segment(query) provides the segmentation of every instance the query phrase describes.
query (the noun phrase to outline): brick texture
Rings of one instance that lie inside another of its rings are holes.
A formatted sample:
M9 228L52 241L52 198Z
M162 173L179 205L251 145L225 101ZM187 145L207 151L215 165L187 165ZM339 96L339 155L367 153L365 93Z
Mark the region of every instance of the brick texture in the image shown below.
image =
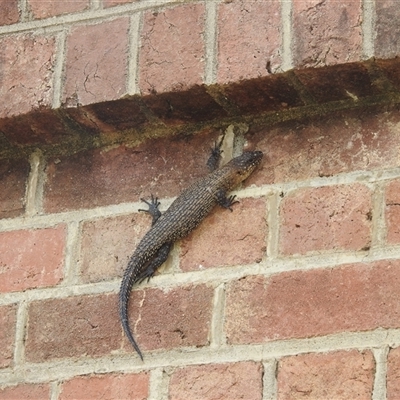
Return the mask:
M400 307L397 300L397 295L400 285L400 261L382 261L370 264L356 264L330 269L281 273L268 278L259 277L250 277L229 284L227 295L225 328L229 343L257 343L277 339L311 337L347 331L363 331L379 328L398 328L400 324Z
M386 188L385 196L386 202L386 208L385 212L387 231L387 242L390 244L398 244L400 240L400 181L398 180L394 180L389 183Z
M83 393L86 399L99 399L106 400L123 399L142 400L148 397L149 376L144 373L139 374L101 375L96 375L80 377L76 377L62 384L59 400L73 400L82 398Z
M29 34L22 35L4 36L0 39L0 56L2 72L0 79L0 104L2 104L0 111L0 118L26 113L32 109L51 105L53 93L53 87L52 82L55 63L55 39L51 36L44 36ZM15 49L18 49L19 56L15 58Z
M371 399L374 379L375 366L373 354L369 351L360 352L355 350L350 351L341 351L325 354L305 354L283 358L279 363L277 378L278 378L278 400L314 399L317 400L321 399L344 400L357 398L366 400Z
M130 325L139 345L142 350L165 349L170 349L178 347L195 346L199 347L207 345L211 318L213 290L206 285L192 285L172 289L168 291L153 289L142 290L132 292L129 308ZM133 349L126 339L126 348L130 353Z
M305 254L310 251L329 250L361 250L370 248L371 236L372 204L370 189L360 184L345 185L300 189L289 194L282 200L280 211L282 220L280 232L280 252L285 255L292 254Z
M63 14L72 13L85 10L89 7L89 0L60 1L54 0L49 0L45 1L39 0L28 0L28 6L34 17L38 19L47 18L58 15Z
M0 306L0 324L2 328L0 331L0 368L8 367L12 365L14 345L16 322L16 305L11 305L9 306ZM0 392L0 399L1 397L1 390Z
M387 400L397 400L400 396L400 377L399 373L400 369L400 348L399 347L390 349L388 356L387 384Z
M11 387L7 387L3 389L0 389L0 400L18 400L22 399L27 400L45 400L50 399L50 388L48 384L22 384L20 385Z
M219 399L248 399L261 400L262 396L262 368L261 364L252 362L242 362L233 364L216 364L188 367L176 370L171 377L169 392L170 399L200 399L204 400Z
M115 278L117 276L121 276L133 252L140 240L150 227L151 223L151 217L141 214L131 215L85 222L82 229L82 238L80 262L81 275L84 282L92 282L102 280Z
M1 11L0 18L0 25L9 25L18 22L19 19L18 0L0 0L0 7Z
M30 304L28 312L28 326L26 342L26 359L33 362L42 362L48 360L69 357L87 357L103 356L121 347L122 333L118 319L116 295L98 295L96 296L86 296L61 299L52 299L34 302Z
M127 92L126 84L128 44L128 38L129 22L127 18L119 18L114 20L105 22L95 25L84 25L73 28L67 40L66 73L63 101L66 105L71 106L83 105L98 102L117 99ZM111 49L109 43L113 43Z
M235 0L227 2L223 2L219 5L218 18L218 77L217 81L223 83L267 75L269 69L275 69L280 63L280 46L281 42L280 29L281 24L280 17L280 2L276 0L267 2L258 0L252 1Z
M64 224L53 228L33 230L24 230L4 232L0 233L0 292L7 292L20 291L32 288L49 286L53 286L57 284L61 281L63 273L64 255L65 241L66 233Z
M362 54L361 9L362 4L361 0L329 0L322 2L318 0L293 0L293 36L294 40L293 49L294 66L316 67L353 61L360 59Z
M218 207L188 238L183 241L181 248L181 261L180 266L184 271L195 270L212 267L228 265L236 265L256 262L260 262L266 250L265 238L267 234L266 219L266 207L264 199L243 199L240 203L233 206L233 214L228 210L222 210Z
M156 92L174 91L181 90L193 85L202 83L204 71L204 45L203 41L205 9L203 4L190 4L160 11L150 11L145 13L141 38L141 43L139 60L140 75L139 82L141 93L146 94ZM179 80L175 79L179 73Z

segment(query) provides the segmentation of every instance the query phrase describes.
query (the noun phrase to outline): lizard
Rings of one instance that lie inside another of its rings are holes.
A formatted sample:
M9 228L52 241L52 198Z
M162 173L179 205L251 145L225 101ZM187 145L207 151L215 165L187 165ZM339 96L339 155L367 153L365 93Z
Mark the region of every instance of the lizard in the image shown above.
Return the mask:
M119 297L119 312L123 330L143 362L143 355L131 332L128 317L128 307L130 291L135 283L140 283L145 279L149 280L158 268L165 262L172 247L173 243L185 237L198 226L217 204L233 212L232 205L237 202L234 195L227 197L227 193L248 177L260 163L263 156L262 151L245 151L239 156L234 158L222 167L217 168L222 154L221 147L224 135L221 140L215 144L207 164L211 172L206 176L194 182L177 197L162 215L158 208L160 204L157 197L152 196L150 201L140 199L148 205L149 210L138 210L148 212L152 217L152 224L150 229L142 238L131 257L128 263L121 282Z

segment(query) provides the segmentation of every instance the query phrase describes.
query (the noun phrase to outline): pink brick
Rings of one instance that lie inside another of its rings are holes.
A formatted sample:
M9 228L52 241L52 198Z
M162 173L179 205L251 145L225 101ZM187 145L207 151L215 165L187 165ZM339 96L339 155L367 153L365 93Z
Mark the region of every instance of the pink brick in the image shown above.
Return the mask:
M361 28L362 0L328 0L324 1L316 0L293 0L293 34L294 42L293 47L294 66L311 67L329 65L342 63L359 60L362 55L362 35Z
M110 7L111 7L122 4L130 3L140 1L138 0L103 0L103 5L105 8Z
M6 387L0 390L0 400L50 400L50 388L48 384L22 384L10 387Z
M217 364L194 366L179 369L174 372L171 378L169 392L169 398L177 400L196 399L208 400L217 399L262 399L262 367L260 363L248 362L240 362L233 364Z
M205 285L191 285L163 291L159 289L134 290L131 294L129 313L130 325L139 345L142 350L168 349L191 346L201 347L208 344L209 332L212 309L213 289ZM132 347L126 338L125 347L128 352L133 352Z
M372 396L375 368L374 357L370 351L360 352L356 350L350 351L341 351L325 354L305 354L283 358L279 363L277 378L278 378L278 400L315 399L323 399L346 400L350 399L369 400Z
M360 184L344 185L300 189L290 193L282 200L280 212L281 218L280 241L280 252L285 255L292 254L305 254L312 251L331 250L352 250L357 251L369 248L371 240L372 203L371 192L367 187Z
M16 328L16 315L17 307L14 305L7 306L0 306L0 327L1 325L0 334L0 368L10 367L12 365L14 345L15 336ZM0 400L1 398L1 390L0 392Z
M122 276L130 258L140 240L151 226L151 217L143 213L141 214L131 215L85 222L82 229L82 238L80 264L81 268L81 274L83 282L92 282L114 278L117 276Z
M126 85L127 69L129 22L128 18L118 18L118 19L101 23L96 25L84 25L73 28L67 40L66 76L63 100L69 106L83 105L108 100L115 100L126 94L127 89Z
M218 20L218 82L223 83L268 75L268 68L274 69L278 67L281 61L280 56L281 37L280 28L281 24L280 17L280 0L265 1L259 0L253 1L235 0L227 2L223 2L219 5Z
M103 295L92 296L79 296L67 298L45 300L32 302L29 306L28 313L28 324L26 340L26 357L29 362L43 362L49 360L70 357L97 357L107 355L121 347L123 337L118 316L118 306L117 295Z
M388 356L387 367L387 400L398 400L400 397L400 347L390 349Z
M0 292L7 292L20 291L32 288L40 287L53 286L57 284L61 281L63 275L64 253L66 234L65 226L60 225L56 227L34 230L24 230L4 232L0 233Z
M400 288L400 260L394 260L365 264L356 264L326 269L288 272L274 275L269 278L259 276L246 278L230 284L227 292L225 328L229 343L260 343L271 340L320 336L341 332L366 331L379 328L400 328L400 305L398 301L398 295Z
M216 207L213 213L186 239L182 242L180 267L185 271L197 270L205 268L227 265L236 265L260 262L266 251L266 237L267 233L266 218L266 205L264 199L241 199L240 203L233 205L233 212Z
M18 22L19 18L18 0L0 0L0 11L1 9L0 18L0 25L9 25Z
M47 18L61 14L72 13L85 10L89 7L89 0L75 0L71 1L47 0L46 1L40 0L28 0L28 5L29 9L32 13L34 18L40 19Z
M149 375L144 373L138 374L122 374L96 375L76 377L63 383L61 387L61 392L58 400L73 400L86 398L91 399L113 400L118 399L142 400L148 397Z
M2 72L0 78L0 118L5 117L22 114L39 107L51 105L53 93L53 78L55 59L55 41L53 37L28 34L23 35L8 36L0 38L0 56Z
M387 185L386 190L386 208L385 213L387 229L387 242L390 244L396 244L400 243L400 180L394 180Z
M180 91L196 84L201 84L203 80L204 68L204 45L203 41L204 31L204 21L205 15L204 4L190 4L160 11L149 11L145 14L141 39L140 58L139 56L140 77L139 81L141 93L146 94L155 92Z

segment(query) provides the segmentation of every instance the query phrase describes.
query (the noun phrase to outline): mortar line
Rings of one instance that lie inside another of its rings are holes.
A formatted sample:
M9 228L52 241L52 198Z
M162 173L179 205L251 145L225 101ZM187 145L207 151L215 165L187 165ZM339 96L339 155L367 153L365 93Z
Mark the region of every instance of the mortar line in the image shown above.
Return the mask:
M15 338L14 357L14 366L20 367L24 365L25 359L25 341L26 331L28 316L28 303L25 301L21 301L18 306L17 315Z
M281 199L279 193L275 192L270 194L267 198L267 222L268 226L267 243L267 257L271 259L277 258L279 255L279 233L280 223L279 218L279 211Z
M277 392L277 378L276 376L278 363L276 359L271 359L263 362L264 373L263 378L263 387L262 400L277 400L278 393Z
M30 171L28 179L26 188L25 203L25 217L29 217L33 216L37 214L41 211L42 207L42 201L43 181L44 159L40 150L36 150L31 154L30 159Z
M56 34L56 48L54 72L53 81L53 94L52 107L55 109L60 108L62 104L63 74L65 62L66 43L67 37L67 32L65 29Z
M59 381L52 381L54 382L50 382L50 400L58 400L61 392L61 382Z
M293 37L292 28L292 0L281 0L281 20L282 44L281 43L282 60L281 68L284 72L293 68L292 42Z
M79 283L79 267L77 262L80 249L79 248L81 233L81 224L78 222L69 222L67 229L67 233L65 249L63 276L62 286L70 286L75 285Z
M137 12L130 17L129 38L129 49L128 66L127 89L128 94L131 95L140 94L139 81L139 63L140 41L140 34L142 26L143 12Z
M363 58L368 59L374 56L375 23L375 0L363 0L362 7L362 44Z
M218 31L217 33L218 9L218 1L214 0L205 0L205 27L204 34L205 58L205 62L204 83L208 85L216 83L217 77L217 58L218 52L217 43L217 39Z
M98 10L102 9L102 0L90 0L90 9L95 11Z
M387 394L386 382L387 380L387 358L389 350L389 346L386 345L381 347L373 349L374 359L375 357L376 368L373 387L372 400L386 400Z
M163 367L159 367L150 371L149 387L149 391L148 400L168 400L169 376L165 372Z
M212 307L212 311L210 331L210 347L217 348L226 343L226 336L224 330L224 325L225 317L224 313L225 309L226 293L225 283L223 283L214 288L214 293Z
M20 20L24 22L27 21L28 21L29 17L28 10L28 0L19 0L18 5L18 7L20 11Z

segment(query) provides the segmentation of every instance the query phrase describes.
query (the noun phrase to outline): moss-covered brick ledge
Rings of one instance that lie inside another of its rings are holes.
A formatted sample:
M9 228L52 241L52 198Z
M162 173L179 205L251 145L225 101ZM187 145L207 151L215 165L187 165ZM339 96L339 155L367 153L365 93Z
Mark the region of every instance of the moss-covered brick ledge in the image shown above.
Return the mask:
M194 86L184 91L157 93L145 96L129 96L113 101L92 104L75 108L62 108L57 109L39 108L26 114L0 119L0 158L20 158L30 154L33 149L40 148L45 155L62 155L71 154L87 149L122 143L134 146L149 137L159 137L177 134L189 134L206 129L221 129L234 122L247 122L254 126L265 126L306 116L321 115L337 110L368 107L377 105L390 106L400 102L400 58L383 60L370 60L320 68L300 69L224 85Z

